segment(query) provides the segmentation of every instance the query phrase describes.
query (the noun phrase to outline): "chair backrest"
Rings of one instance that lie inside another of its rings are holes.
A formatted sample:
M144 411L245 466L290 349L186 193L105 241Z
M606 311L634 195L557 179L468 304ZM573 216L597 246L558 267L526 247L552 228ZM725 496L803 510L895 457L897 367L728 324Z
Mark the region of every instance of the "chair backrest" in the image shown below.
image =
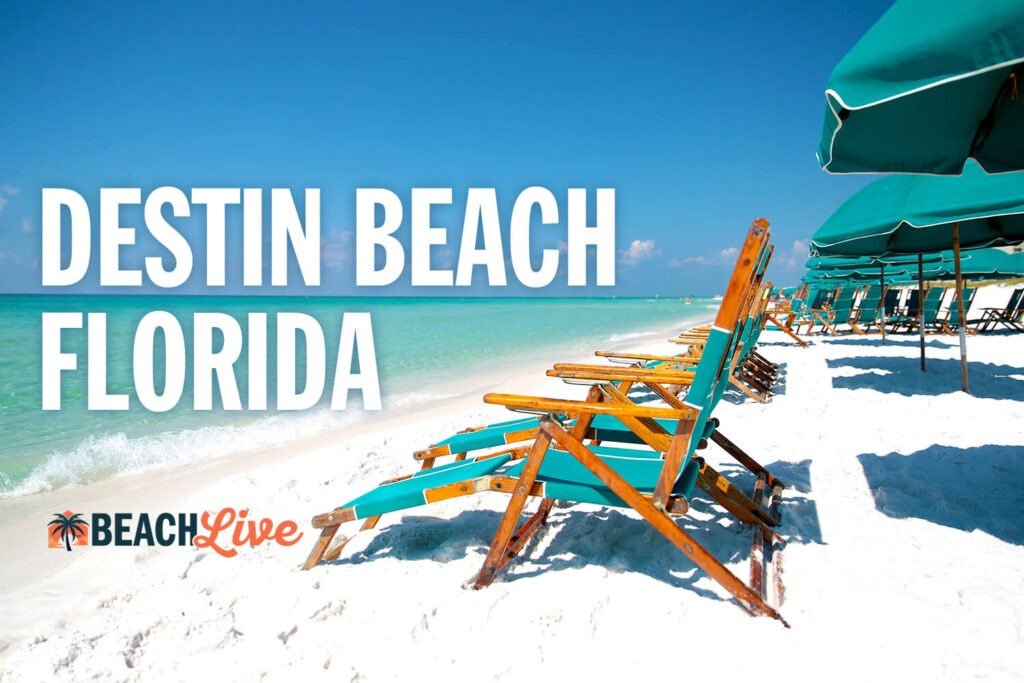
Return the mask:
M675 478L680 475L699 444L715 406L727 388L731 356L735 352L746 322L744 307L752 305L771 256L770 238L767 220L759 219L751 225L738 256L737 263L706 341L702 355L695 369L693 379L683 403L697 411L694 421L684 421L678 429L689 429L687 452L679 464L679 470L670 474Z
M828 299L833 290L822 288L815 291L813 299L808 299L810 309L819 309Z
M833 302L831 307L834 314L833 320L838 323L847 322L850 318L854 299L856 292L856 287L847 286L840 289Z
M865 290L859 304L855 317L857 322L861 323L873 321L877 318L879 304L881 300L880 291L880 287L872 286L868 286Z
M974 288L965 288L963 291L963 307L965 316L967 316L976 291ZM957 325L961 324L959 313L959 307L955 305L956 299L956 294L954 294L953 303L951 302L949 320L950 324Z
M1014 318L1024 307L1024 288L1020 288L1015 290L1011 295L1010 299L1006 307L1005 312L1009 317Z
M895 313L898 303L900 294L900 290L895 288L890 288L885 295L884 304L884 312L887 317ZM916 289L912 289L909 293L906 306L908 314L913 317L917 315L919 307L920 297L920 292Z
M924 324L933 324L937 319L946 290L941 287L928 288L922 307L922 320Z
M758 256L758 261L754 268L753 274L742 304L740 314L739 329L730 351L730 356L728 360L729 371L752 351L755 344L763 327L763 316L770 298L771 283L762 284L774 247L767 243Z

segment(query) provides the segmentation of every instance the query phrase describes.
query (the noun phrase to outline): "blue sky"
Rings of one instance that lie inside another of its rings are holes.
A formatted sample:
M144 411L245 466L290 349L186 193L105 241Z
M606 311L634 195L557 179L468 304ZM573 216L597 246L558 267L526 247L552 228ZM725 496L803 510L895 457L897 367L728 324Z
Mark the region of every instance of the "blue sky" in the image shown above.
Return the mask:
M831 68L891 3L871 0L815 3L795 1L652 4L645 8L615 3L311 3L190 5L171 4L17 3L7 6L0 28L0 103L0 292L40 291L40 188L71 187L87 197L95 219L99 187L320 187L322 192L325 270L320 294L460 294L408 288L407 278L386 290L355 291L351 249L355 187L383 186L408 199L410 187L454 187L456 207L437 213L435 224L448 225L454 255L461 228L461 197L472 186L497 187L505 231L514 196L528 185L545 185L563 200L566 187L617 188L618 284L613 290L578 290L556 284L535 294L706 295L720 291L732 263L729 257L753 217L771 219L777 250L771 276L784 285L798 280L807 238L839 203L871 178L828 176L818 168L814 155L823 117L823 90ZM239 293L242 269L231 262L226 289L208 292L199 268L180 293ZM552 246L565 237L563 227L537 227L536 247ZM197 219L181 223L200 262L204 258ZM140 232L140 248L127 254L128 266L158 251ZM89 277L72 291L96 291L95 258ZM525 293L514 286L496 292L475 285L471 293ZM439 251L436 266L451 257Z

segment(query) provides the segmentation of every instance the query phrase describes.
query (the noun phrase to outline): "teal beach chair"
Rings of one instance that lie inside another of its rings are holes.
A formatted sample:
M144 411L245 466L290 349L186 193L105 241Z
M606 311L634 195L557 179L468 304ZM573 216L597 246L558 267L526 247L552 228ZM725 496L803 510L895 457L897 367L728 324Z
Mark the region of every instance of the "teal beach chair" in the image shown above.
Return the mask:
M757 337L748 325L760 319L749 312L759 304L759 280L770 253L767 224L759 220L749 230L722 304L693 371L667 366L608 369L613 380L594 378L584 401L488 393L484 401L536 416L453 437L447 448L471 450L487 434L490 441L536 429L536 437L519 445L441 465L377 487L327 513L314 517L312 525L322 531L304 567L309 568L341 552L329 547L340 525L351 521L378 519L383 514L437 501L488 491L510 495L508 506L474 586L484 587L517 555L545 520L555 500L632 508L752 613L782 618L766 601L766 565L752 575L751 586L744 583L673 521L671 516L688 512L688 498L700 489L755 531L755 548L769 563L780 540L771 528L779 523L777 503L784 484L739 450L732 454L758 478L753 497L743 494L694 454L716 433L718 425L711 413L729 385L730 372L743 354L743 344ZM689 379L683 399L668 393L661 405L634 403L622 387L637 383L670 384ZM520 517L529 498L541 499L537 512L520 524ZM644 447L626 447L630 442Z

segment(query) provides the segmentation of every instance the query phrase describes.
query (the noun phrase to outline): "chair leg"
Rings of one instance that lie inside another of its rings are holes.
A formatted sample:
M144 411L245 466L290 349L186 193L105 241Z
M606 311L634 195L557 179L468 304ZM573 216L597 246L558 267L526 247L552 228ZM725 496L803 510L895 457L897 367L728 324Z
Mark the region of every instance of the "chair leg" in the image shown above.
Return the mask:
M726 437L717 427L711 434L711 440L756 476L765 476L768 486L773 488L777 486L785 487L785 484L767 470L764 466L759 463L742 449Z
M754 615L769 616L778 619L788 626L779 613L771 607L755 592L676 524L668 514L660 510L626 481L607 464L564 430L552 422L546 422L541 427L542 433L547 434L583 464L614 493L639 514L678 549L731 594L741 606Z
M787 324L782 324L773 314L766 314L766 318L778 327L782 331L797 342L802 347L807 347L807 342L800 338L791 328L792 320L787 320Z
M548 419L541 421L541 430L537 437L497 531L483 565L474 582L474 589L480 589L491 584L497 570L507 562L505 558L516 526L537 476L541 464L552 439L543 429L544 425L553 423Z
M545 523L554 503L553 499L543 498L536 513L528 519L512 536L497 568L499 571L513 559L526 545L533 536Z
M329 526L323 528L320 535L302 567L303 570L308 570L318 565L322 560L327 549L334 537L340 527L340 524Z
M322 561L329 562L336 560L341 554L348 543L355 536L349 536L337 544L323 555ZM366 519L360 529L361 532L375 528L381 518L380 514Z
M761 596L763 600L769 601L769 584L775 589L774 603L780 607L784 600L784 586L782 580L782 566L781 543L775 543L776 538L766 533L762 527L759 525L754 527L750 561L751 588ZM761 475L757 480L753 497L754 503L768 510L771 515L778 517L777 510L781 493L781 487L769 489L765 476ZM770 582L767 578L771 572Z

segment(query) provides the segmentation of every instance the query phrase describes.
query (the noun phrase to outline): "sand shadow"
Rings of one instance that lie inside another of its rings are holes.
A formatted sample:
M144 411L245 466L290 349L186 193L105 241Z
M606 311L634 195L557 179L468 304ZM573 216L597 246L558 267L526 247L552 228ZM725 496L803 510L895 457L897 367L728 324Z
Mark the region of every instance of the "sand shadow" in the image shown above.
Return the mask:
M841 346L865 346L878 348L893 347L907 347L920 348L920 338L916 335L911 338L905 335L897 337L889 334L883 342L880 335L876 334L871 337L862 337L862 336L823 338L824 343ZM925 340L926 348L947 349L958 345L958 341L954 338L948 342L932 337Z
M858 356L828 360L827 364L830 369L847 368L865 371L855 375L832 377L833 388L852 389L870 389L884 393L893 393L906 396L923 395L933 396L957 392L961 390L960 360L956 359L927 359L927 371L922 372L917 358L882 356ZM968 367L970 392L972 396L980 398L1024 400L1024 379L1017 379L1013 375L1024 377L1024 368L1008 365L969 361Z
M965 449L938 445L907 455L892 453L887 455L865 454L858 456L875 500L876 508L885 515L898 519L916 518L962 531L982 531L1009 543L1024 545L1024 498L1019 491L1024 478L1024 446L990 445Z
M556 503L547 523L499 579L508 583L531 578L544 572L598 566L613 572L635 572L676 587L685 588L710 599L722 600L718 594L696 584L706 575L650 526L630 510ZM380 529L364 549L330 563L338 565L357 565L388 557L408 561L428 560L438 562L460 560L471 554L482 563L503 513L491 510L467 510L450 519L419 515L407 515L398 523ZM691 514L676 518L678 525L725 564L749 559L753 532L697 491L691 501ZM780 505L782 524L779 530L789 544L823 543L815 503L810 497L809 460L797 463L777 462L767 466L789 486ZM748 492L753 487L753 475L738 465L720 467L720 473Z

